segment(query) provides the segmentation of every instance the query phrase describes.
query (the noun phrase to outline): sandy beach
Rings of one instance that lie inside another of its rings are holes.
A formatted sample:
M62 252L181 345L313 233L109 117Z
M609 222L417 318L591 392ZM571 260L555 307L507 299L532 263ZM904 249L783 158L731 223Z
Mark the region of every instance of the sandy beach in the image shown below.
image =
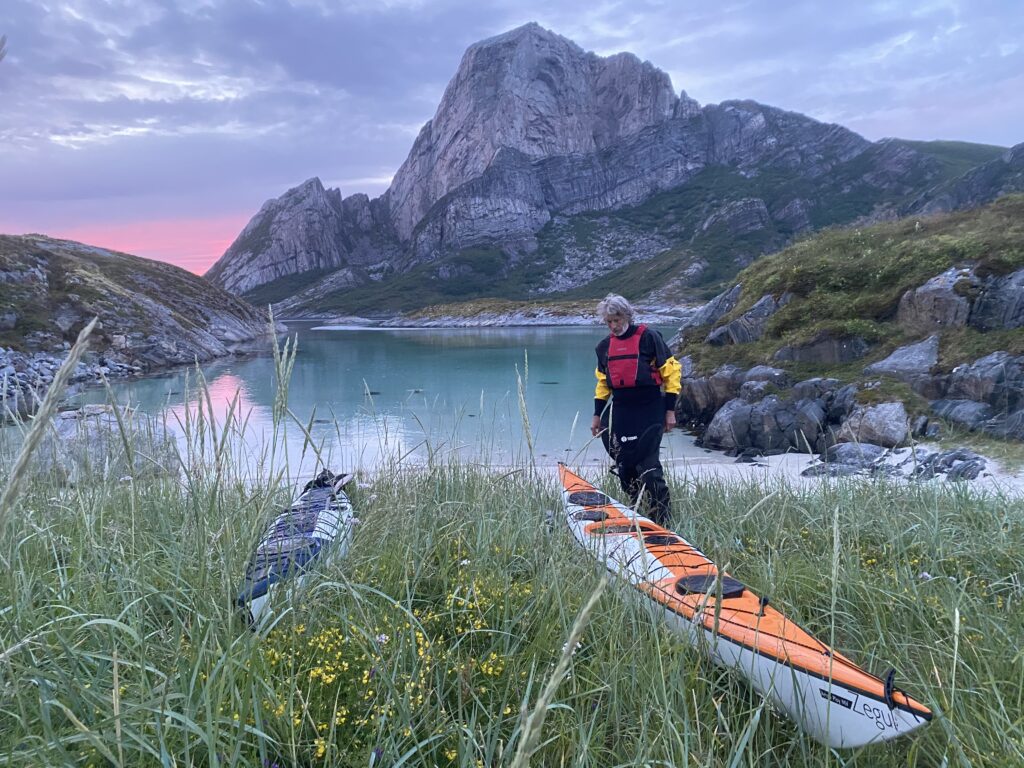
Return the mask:
M794 488L811 488L826 482L873 482L873 477L865 474L834 478L815 476L804 477L801 473L809 467L821 463L814 454L796 453L760 457L752 461L741 462L718 451L710 451L694 445L694 437L678 430L663 438L661 458L665 471L678 481L761 482L770 488L782 483ZM909 482L964 486L971 489L1014 498L1024 498L1024 469L1008 467L985 455L986 468L973 480L951 481L941 475L929 480L919 480L906 477L913 469L913 457L910 448L901 448L891 453L883 463L891 467L904 466L892 477ZM582 451L565 459L568 464L591 475L609 465L609 461L599 441L590 441ZM924 452L941 451L939 444L919 443L918 450ZM543 466L557 463L553 457L539 457L537 463Z

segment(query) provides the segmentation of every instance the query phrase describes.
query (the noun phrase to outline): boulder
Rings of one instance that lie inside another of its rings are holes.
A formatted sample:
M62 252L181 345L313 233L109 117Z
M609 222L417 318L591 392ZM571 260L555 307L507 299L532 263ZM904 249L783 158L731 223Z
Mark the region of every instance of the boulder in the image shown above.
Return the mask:
M985 422L982 428L985 433L1004 439L1011 439L1024 441L1024 408L1015 412L1007 414L999 414Z
M876 466L887 454L889 450L884 447L869 443L860 443L842 442L831 446L819 456L821 460L832 464L842 464L862 468L870 468Z
M929 405L936 415L972 430L980 429L984 423L993 416L993 409L989 404L967 399L944 399L934 401Z
M895 447L905 443L909 435L908 417L903 402L888 402L870 406L856 406L851 413L842 424L836 438L837 442L871 443L885 447Z
M931 279L918 288L907 291L901 298L896 319L902 327L918 332L926 332L937 329L961 327L966 325L971 311L971 302L968 296L977 289L980 283L972 268L954 267Z
M773 455L795 450L799 451L818 450L825 421L825 409L815 401L785 401L774 395L770 395L755 403L750 403L738 398L727 403L717 412L701 438L703 447L725 451L732 456L754 449L764 455Z
M1013 356L1006 352L1000 351L981 358L968 365L957 366L948 376L945 399L964 399L988 403L998 412L1008 413L1024 408L1024 356Z
M911 379L929 374L938 361L939 335L932 335L924 341L898 348L884 359L868 366L863 370L866 375L886 375L903 380Z

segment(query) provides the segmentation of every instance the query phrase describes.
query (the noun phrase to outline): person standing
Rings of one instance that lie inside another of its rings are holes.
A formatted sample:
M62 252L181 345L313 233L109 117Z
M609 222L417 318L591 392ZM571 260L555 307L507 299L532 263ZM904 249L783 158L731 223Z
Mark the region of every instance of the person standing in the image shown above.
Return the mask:
M662 434L675 427L675 405L681 386L681 368L659 331L634 323L634 309L624 297L610 293L598 304L597 311L611 333L597 345L595 405L591 428L592 436L600 435L606 450L615 463L620 483L635 508L643 492L648 517L666 527L671 521L670 497L659 455Z

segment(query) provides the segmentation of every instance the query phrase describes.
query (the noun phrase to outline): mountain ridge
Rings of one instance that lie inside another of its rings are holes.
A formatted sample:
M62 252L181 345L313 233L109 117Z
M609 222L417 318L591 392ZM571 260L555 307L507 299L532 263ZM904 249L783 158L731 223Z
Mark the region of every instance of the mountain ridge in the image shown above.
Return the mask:
M785 245L802 232L830 225L892 218L927 207L929 190L950 182L973 158L992 155L983 145L929 146L903 140L872 142L845 128L746 99L701 106L682 91L677 95L667 74L629 53L602 58L533 23L469 46L432 119L424 125L388 190L376 199L326 189L315 178L266 203L206 276L229 290L305 312L327 309L342 312L368 300L386 309L401 283L423 289L425 304L459 293L450 281L482 286L482 296L525 298L581 288L580 276L597 279L634 261L672 261L671 281L681 291L700 291L730 277L754 258ZM665 197L698 198L701 185L714 187L718 196L635 226L615 225ZM577 233L601 230L595 242L580 243ZM966 190L955 201L971 200L978 190Z

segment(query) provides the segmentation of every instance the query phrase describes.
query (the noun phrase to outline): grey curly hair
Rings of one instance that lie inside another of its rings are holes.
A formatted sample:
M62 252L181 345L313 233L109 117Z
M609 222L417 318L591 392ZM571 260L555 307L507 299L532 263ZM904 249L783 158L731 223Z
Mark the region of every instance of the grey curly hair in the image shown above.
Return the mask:
M634 316L634 310L630 302L620 295L612 293L609 293L605 298L601 300L597 306L597 313L601 320L605 321L614 316L622 316L632 323Z

